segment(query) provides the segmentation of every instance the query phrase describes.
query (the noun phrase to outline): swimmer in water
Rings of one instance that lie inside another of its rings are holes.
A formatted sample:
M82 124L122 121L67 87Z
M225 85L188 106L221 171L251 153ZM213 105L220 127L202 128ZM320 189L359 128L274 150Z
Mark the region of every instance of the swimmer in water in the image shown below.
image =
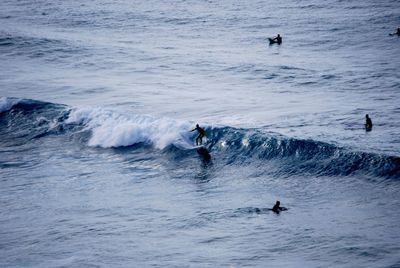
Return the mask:
M279 211L284 211L288 209L284 207L281 207L280 205L280 201L276 201L276 202L272 209L271 210L278 214L281 212Z
M372 130L372 125L373 127L372 121L368 114L367 113L365 117L366 117L365 129L368 131Z
M282 42L282 36L281 38L280 34L279 34L274 38L271 40L276 41L276 43L280 45Z

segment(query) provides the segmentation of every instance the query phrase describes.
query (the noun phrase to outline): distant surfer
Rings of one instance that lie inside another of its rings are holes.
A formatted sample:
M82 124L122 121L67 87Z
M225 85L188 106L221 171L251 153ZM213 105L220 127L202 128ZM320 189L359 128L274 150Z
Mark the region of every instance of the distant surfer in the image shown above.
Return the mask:
M202 138L206 136L206 133L204 129L202 128L197 124L196 123L196 127L192 130L190 131L192 132L196 130L197 130L199 134L198 135L196 138L196 145L202 145Z
M279 33L275 38L269 38L270 44L277 43L279 46L282 42L282 38Z
M366 131L371 131L372 129L372 125L373 127L372 121L368 114L366 114L366 120L365 127Z
M279 211L284 211L288 209L284 207L281 207L280 205L280 201L276 201L276 202L272 209L271 210L276 213L278 214L281 212Z

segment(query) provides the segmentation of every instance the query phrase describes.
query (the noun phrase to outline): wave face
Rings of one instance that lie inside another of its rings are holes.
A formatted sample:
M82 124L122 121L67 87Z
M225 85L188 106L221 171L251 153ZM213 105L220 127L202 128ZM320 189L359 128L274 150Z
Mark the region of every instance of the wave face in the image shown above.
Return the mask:
M395 156L389 156L371 153L355 151L349 148L340 147L335 145L313 140L305 140L290 138L272 133L266 134L260 131L256 130L236 129L227 127L213 130L212 147L216 149L228 152L231 161L243 161L244 156L246 161L249 159L259 159L263 161L274 160L279 160L279 172L281 175L300 174L304 173L308 174L329 176L348 175L360 173L374 176L391 177L399 178L400 174L400 158Z
M0 98L0 133L3 137L3 146L10 146L29 143L31 141L49 135L61 135L66 132L64 122L68 113L65 107L67 106L34 100L11 98L4 98Z
M157 118L141 115L128 115L115 111L102 108L71 108L61 105L31 100L10 98L1 98L0 103L0 116L2 128L2 134L6 142L28 142L33 139L38 139L48 135L74 135L82 137L81 141L89 146L105 148L132 147L132 151L139 146L150 146L165 153L172 153L178 156L187 156L188 150L193 150L193 139L196 134L188 131L193 127L191 123L165 118ZM400 178L400 157L357 151L351 149L313 140L306 140L291 138L275 133L266 133L259 129L242 129L225 126L206 126L207 136L206 145L213 156L214 161L224 161L225 165L231 165L247 163L258 161L262 163L274 163L275 167L273 172L282 176L288 176L296 174L309 174L319 176L332 176L363 175L383 177Z

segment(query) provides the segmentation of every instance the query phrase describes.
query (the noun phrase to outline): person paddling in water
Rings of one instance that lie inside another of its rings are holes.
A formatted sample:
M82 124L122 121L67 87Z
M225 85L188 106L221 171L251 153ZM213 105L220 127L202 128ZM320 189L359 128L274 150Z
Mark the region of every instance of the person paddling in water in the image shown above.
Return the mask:
M196 130L197 130L199 134L198 135L196 138L196 145L202 145L202 138L206 136L206 133L204 129L202 128L197 124L196 123L196 127L192 130L190 131L192 132Z
M280 34L279 34L274 38L271 40L274 41L278 44L280 45L282 42L282 36L281 38Z
M271 210L276 213L278 214L281 212L279 211L284 211L288 209L284 207L281 207L280 205L280 201L276 201L276 203Z

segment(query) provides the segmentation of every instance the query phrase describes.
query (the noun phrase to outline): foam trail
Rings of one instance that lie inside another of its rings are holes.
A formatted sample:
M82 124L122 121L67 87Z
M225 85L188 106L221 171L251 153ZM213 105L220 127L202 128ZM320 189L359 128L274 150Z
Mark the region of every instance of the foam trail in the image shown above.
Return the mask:
M128 146L140 143L148 143L153 145L157 148L162 149L171 144L181 145L190 144L190 137L191 135L189 131L191 126L188 122L183 122L167 118L154 118L149 116L137 115L128 116L114 111L101 108L79 108L71 110L67 123L76 123L85 125L87 130L91 130L92 134L88 144L91 146L97 146L105 148L113 147Z

